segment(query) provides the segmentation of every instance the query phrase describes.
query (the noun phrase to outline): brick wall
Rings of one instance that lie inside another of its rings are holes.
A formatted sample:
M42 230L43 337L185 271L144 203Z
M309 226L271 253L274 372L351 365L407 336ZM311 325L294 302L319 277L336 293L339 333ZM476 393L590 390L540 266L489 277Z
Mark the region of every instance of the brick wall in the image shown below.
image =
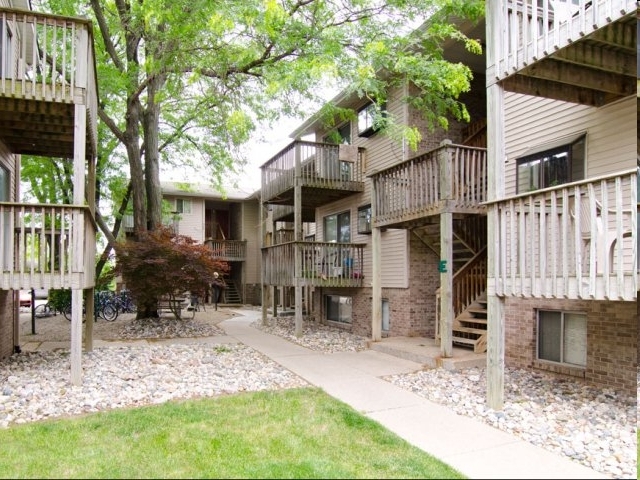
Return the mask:
M410 109L408 125L418 127L422 134L422 138L416 152L412 152L409 156L410 157L426 152L438 147L443 139L449 139L456 144L461 144L464 140L464 131L470 124L466 122L460 122L453 119L449 120L449 127L446 131L440 128L429 131L427 123L418 111L414 109ZM471 83L471 87L470 91L465 93L460 96L460 101L465 104L470 116L472 123L486 118L486 91L485 76L475 73ZM416 86L411 86L412 94L417 92Z
M637 389L638 329L639 324L637 303L632 302L604 302L573 300L552 300L507 298L505 302L505 364L510 367L543 369L561 376L569 376L583 378L591 384L623 390L635 394ZM587 317L587 364L585 368L569 367L536 360L536 309L584 312Z
M13 291L4 290L0 290L0 358L8 357L14 353L14 312L12 296Z
M261 297L262 293L262 286L259 284L245 284L244 288L245 296L243 300L244 304L257 305L261 305L262 299Z
M389 331L382 334L389 336L433 336L435 331L435 292L439 285L438 259L435 254L424 245L415 235L410 235L409 288L382 288L382 298L389 302ZM314 297L314 317L323 323L327 323L323 302L325 295L333 295L352 296L352 324L330 323L335 326L346 329L354 334L371 337L372 292L370 288L352 289L316 289Z

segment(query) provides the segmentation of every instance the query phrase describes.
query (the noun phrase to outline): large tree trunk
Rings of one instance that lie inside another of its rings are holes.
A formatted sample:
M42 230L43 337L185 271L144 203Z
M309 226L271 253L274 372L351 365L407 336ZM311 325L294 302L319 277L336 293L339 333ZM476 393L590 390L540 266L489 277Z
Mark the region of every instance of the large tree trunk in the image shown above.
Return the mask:
M144 116L144 140L145 162L145 177L147 200L147 213L149 224L149 229L154 230L162 225L162 195L159 176L159 138L158 134L159 128L160 109L155 96L157 91L161 88L164 83L164 77L161 75L156 75L150 81L147 89L148 93L147 98L147 107Z
M127 128L125 134L126 146L130 169L130 178L132 189L132 200L134 223L134 236L137 237L147 230L147 219L145 201L145 187L144 174L139 143L140 139L138 131L139 131L140 105L138 101L134 99L129 105L127 116Z

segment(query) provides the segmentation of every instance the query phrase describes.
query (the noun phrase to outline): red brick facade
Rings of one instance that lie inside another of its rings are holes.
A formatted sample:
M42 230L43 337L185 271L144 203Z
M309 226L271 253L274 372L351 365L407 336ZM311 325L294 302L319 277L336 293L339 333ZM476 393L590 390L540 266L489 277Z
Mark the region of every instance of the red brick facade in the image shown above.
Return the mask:
M387 333L383 331L383 335L394 336L410 336L433 337L435 330L435 292L439 285L438 259L434 253L423 244L417 236L410 234L409 288L382 288L382 298L389 302L389 329ZM370 337L372 331L371 327L372 293L370 287L360 289L317 289L314 300L314 306L315 318L326 323L326 315L324 311L324 295L331 295L352 296L352 321L351 325L332 322L332 324L348 330L355 334Z
M637 387L638 325L638 308L635 302L602 302L578 300L555 300L507 298L505 304L505 364L510 367L543 369L563 376L580 377L593 384L627 391L635 394ZM587 317L587 364L584 369L560 365L536 360L536 313L538 309L546 310L584 312Z
M13 292L9 290L0 290L0 358L6 358L14 353L14 339L15 329L13 301Z

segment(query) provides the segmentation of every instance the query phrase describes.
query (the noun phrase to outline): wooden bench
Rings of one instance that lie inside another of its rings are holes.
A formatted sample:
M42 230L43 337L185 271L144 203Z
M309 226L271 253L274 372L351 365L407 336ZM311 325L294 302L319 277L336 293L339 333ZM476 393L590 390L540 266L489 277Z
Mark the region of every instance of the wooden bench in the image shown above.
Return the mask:
M171 313L178 319L189 319L194 318L196 309L191 306L191 296L187 293L178 295L162 297L158 299L157 309L160 316L163 313Z

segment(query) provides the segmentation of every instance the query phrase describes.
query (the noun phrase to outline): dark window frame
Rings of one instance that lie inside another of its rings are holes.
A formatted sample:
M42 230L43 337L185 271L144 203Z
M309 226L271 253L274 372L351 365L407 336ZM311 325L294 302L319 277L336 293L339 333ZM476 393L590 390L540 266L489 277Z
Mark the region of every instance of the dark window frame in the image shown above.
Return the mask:
M551 187L584 179L585 172L586 142L586 134L564 144L523 156L516 159L516 193L523 193ZM522 185L521 183L524 178L528 179L528 185Z
M372 223L371 204L367 204L358 208L357 219L357 234L372 234Z
M373 102L369 102L357 111L357 129L359 137L370 137L379 131L379 127L376 127L375 123L377 109L379 109L380 113L383 117L387 115L386 102L378 106Z
M351 210L341 212L328 215L323 217L323 237L325 242L346 243L351 243ZM336 238L328 238L327 233L327 220L331 218L331 217L335 217L336 223ZM344 240L343 232L341 232L341 228L346 227L344 226L348 226L348 239ZM348 218L348 222L344 223L344 218L346 215ZM343 219L343 223L340 222L341 217Z
M339 126L324 137L323 140L324 143L337 144L342 144L351 145L351 122L347 121Z
M352 308L353 302L353 297L346 295L329 295L324 295L325 316L328 321L349 325L353 323L353 312ZM332 307L334 299L337 299L337 316L335 319L333 315L335 312L335 307ZM348 313L348 318L346 314L343 318L343 313ZM347 310L347 305L349 306Z

